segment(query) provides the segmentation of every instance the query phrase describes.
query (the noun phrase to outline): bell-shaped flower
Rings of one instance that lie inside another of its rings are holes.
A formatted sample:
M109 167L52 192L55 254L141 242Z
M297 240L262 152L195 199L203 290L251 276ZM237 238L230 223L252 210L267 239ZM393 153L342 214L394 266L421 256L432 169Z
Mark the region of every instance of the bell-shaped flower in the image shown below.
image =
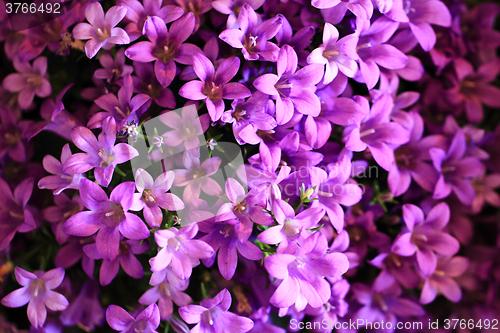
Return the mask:
M242 50L245 59L249 61L254 60L276 61L279 52L279 48L276 44L269 42L278 32L281 27L283 19L281 13L263 22L259 14L255 12L253 8L248 4L244 4L239 11L238 18L239 29L234 28L224 30L219 36L219 38L233 47Z
M119 306L114 305L110 305L106 311L106 320L111 328L122 333L134 333L138 332L149 333L155 333L160 323L160 315L158 306L155 304L151 304L134 318L129 313Z
M12 292L3 298L1 302L3 306L12 307L20 307L28 303L28 307L27 312L30 323L36 328L43 327L47 316L47 308L53 311L60 311L66 309L69 304L67 299L63 295L52 290L58 287L63 281L65 273L63 268L56 268L46 272L41 271L29 272L19 267L15 267L15 275L18 282L23 287Z
M101 48L107 50L116 44L130 44L130 39L127 33L122 29L115 26L125 17L127 10L124 6L112 6L105 15L102 6L99 2L90 3L86 8L85 13L88 23L79 23L73 30L73 35L75 39L88 40L85 46L85 51L88 58L92 58L98 53Z
M289 307L295 304L295 309L302 312L308 304L314 308L318 308L324 304L330 299L331 293L330 285L324 277L338 277L346 272L349 266L349 262L346 256L341 253L327 253L328 246L326 238L321 232L315 232L299 244L297 243L292 243L282 252L269 256L264 259L264 265L271 276L282 280L278 287L270 299L270 303L278 308L286 310ZM280 310L280 314L283 314L284 310Z
M310 115L314 117L318 116L321 110L320 100L314 93L316 89L315 85L320 81L324 73L323 64L311 64L302 68L297 71L298 60L297 55L293 48L288 45L284 45L279 51L277 63L277 75L268 73L261 76L256 79L253 84L260 91L273 97L276 101L276 120L278 124L284 124L290 120L294 114L294 110L302 114Z
M253 321L248 318L240 316L228 311L231 305L232 299L228 290L224 289L216 295L213 299L209 298L202 300L199 305L187 305L180 308L179 311L181 318L189 324L197 324L192 330L193 332L206 333L220 333L224 332L239 333L247 332L253 328Z
M141 62L149 62L156 61L154 66L156 77L163 87L167 87L175 77L177 68L175 62L187 65L192 65L192 55L201 52L200 48L192 44L184 43L192 33L195 25L195 18L192 13L189 13L173 22L169 31L164 20L157 16L152 16L148 18L144 24L143 33L148 37L149 41L141 41L131 46L125 51L125 55L131 60Z
M111 181L113 174L116 165L123 163L139 155L136 149L125 143L119 143L115 145L117 131L115 119L111 117L108 117L103 121L102 130L97 139L93 133L87 128L83 126L79 126L74 129L71 134L72 139L76 146L85 152L75 154L68 158L64 165L63 172L71 174L80 174L95 168L94 175L98 183L104 186L108 186Z
M150 234L149 230L141 219L136 215L128 212L133 203L133 194L135 190L135 182L125 182L120 184L113 189L109 198L102 188L97 184L84 178L80 183L80 193L82 202L90 211L79 212L68 219L63 226L63 230L66 234L83 237L90 236L97 232L96 244L99 255L106 260L110 261L114 260L119 253L120 243L120 234L130 239L137 240L146 239Z
M233 57L223 60L216 69L210 60L202 53L193 54L193 68L196 74L201 81L191 81L182 86L178 93L183 97L192 100L204 100L206 104L210 117L214 121L219 120L224 111L224 104L223 99L228 99L232 100L249 97L251 94L250 90L240 83L236 82L229 82L238 72L240 65L240 61L238 57Z
M155 240L159 247L161 248L158 253L154 258L150 259L151 269L154 272L160 271L170 266L173 272L179 279L183 280L188 279L191 275L192 267L199 265L199 259L207 259L215 253L212 247L202 240L193 239L198 232L198 225L195 223L184 226L180 229L174 228L159 230L155 232Z
M437 260L436 252L441 255L451 256L457 253L460 247L459 242L453 237L442 230L448 223L450 216L450 211L449 207L446 203L442 202L433 207L426 217L420 208L412 204L405 204L403 207L403 219L406 225L402 232L395 240L392 246L392 252L404 256L411 256L416 254L417 263L420 270L424 276L429 276L436 270Z

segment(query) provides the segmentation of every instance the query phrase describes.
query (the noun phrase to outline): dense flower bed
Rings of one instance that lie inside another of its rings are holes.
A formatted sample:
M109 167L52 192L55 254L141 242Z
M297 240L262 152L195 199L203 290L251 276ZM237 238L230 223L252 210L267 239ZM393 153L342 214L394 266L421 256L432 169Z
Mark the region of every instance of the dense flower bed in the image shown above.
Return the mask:
M492 3L469 4L456 0L140 0L75 0L61 4L61 14L55 15L56 2L37 0L34 7L0 2L0 40L3 46L0 95L0 332L278 332L432 331L489 332L500 328L499 196L500 178L500 91L498 87L500 32L494 29L500 6Z

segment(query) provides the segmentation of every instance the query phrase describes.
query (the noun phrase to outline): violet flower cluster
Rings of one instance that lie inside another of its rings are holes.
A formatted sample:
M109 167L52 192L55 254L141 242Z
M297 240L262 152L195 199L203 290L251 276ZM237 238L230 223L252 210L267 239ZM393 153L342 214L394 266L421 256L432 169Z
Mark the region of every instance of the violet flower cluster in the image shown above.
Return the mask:
M35 15L42 23L24 31L13 31L11 21L20 18L0 5L0 36L2 62L0 98L0 332L184 332L208 333L281 332L430 331L438 320L440 332L452 331L442 324L457 318L460 332L486 332L499 328L500 308L500 144L499 31L495 29L500 5L484 2L471 6L467 2L444 0L132 0L70 1L66 12L48 22L43 12Z

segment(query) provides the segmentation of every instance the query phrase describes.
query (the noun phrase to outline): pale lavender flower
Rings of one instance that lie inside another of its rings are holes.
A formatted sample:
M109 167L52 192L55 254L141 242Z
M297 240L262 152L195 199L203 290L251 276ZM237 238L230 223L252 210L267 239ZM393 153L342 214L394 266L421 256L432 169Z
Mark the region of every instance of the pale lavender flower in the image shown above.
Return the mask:
M15 275L18 282L23 287L12 292L3 298L1 302L4 306L11 307L21 307L29 302L27 313L31 324L36 328L44 326L47 314L46 307L53 311L60 311L66 309L69 303L63 295L52 290L58 287L63 281L65 273L63 268L56 268L46 272L41 271L29 272L17 266L15 270Z
M173 129L173 131L167 131L161 136L166 139L163 144L173 147L179 146L183 143L186 150L190 150L198 147L201 145L200 138L204 139L203 134L206 132L210 125L210 120L209 115L205 114L199 116L195 105L187 105L183 107L180 115L175 111L171 111L164 113L159 116L160 121L169 127Z
M189 324L198 324L190 331L194 332L205 333L222 333L228 331L232 333L242 333L247 332L253 328L253 321L248 318L236 315L233 313L228 311L232 301L231 296L228 290L224 289L213 298L204 299L199 305L187 305L180 308L179 311L180 316Z
M163 220L163 215L160 208L171 211L175 211L184 209L184 202L174 194L166 193L172 185L174 178L174 172L170 171L163 173L154 180L148 172L141 168L136 170L135 180L136 186L139 193L134 193L134 203L130 210L137 211L142 210L146 221L150 227L154 229L159 228Z
M198 232L198 225L195 223L184 226L180 230L174 227L166 230L163 229L155 232L155 239L157 244L161 248L158 253L154 258L150 259L151 269L154 272L160 271L164 269L169 265L172 269L173 273L181 280L188 279L191 275L192 267L199 265L199 259L206 259L210 257L214 254L214 249L202 240L193 239Z
M89 23L79 23L73 30L73 36L77 39L88 40L85 46L85 51L88 58L92 58L98 53L101 48L108 50L115 44L126 44L130 43L130 38L124 30L115 26L126 16L127 9L122 6L114 6L109 9L105 15L102 7L99 2L94 2L87 6L85 11L85 15Z

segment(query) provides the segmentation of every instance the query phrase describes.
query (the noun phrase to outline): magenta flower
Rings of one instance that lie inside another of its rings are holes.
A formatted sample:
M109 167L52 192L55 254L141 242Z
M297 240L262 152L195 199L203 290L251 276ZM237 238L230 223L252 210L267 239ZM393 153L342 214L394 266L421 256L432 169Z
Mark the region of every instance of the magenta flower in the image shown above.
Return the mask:
M292 243L282 252L269 256L264 259L264 265L270 275L278 279L282 279L280 284L270 299L271 304L279 308L285 309L295 304L295 309L301 312L308 304L314 308L318 308L327 302L331 295L331 290L330 285L324 277L337 278L348 270L349 266L349 262L346 256L341 253L331 253L327 252L328 244L325 236L319 232L315 232L299 244L297 243Z
M71 155L71 150L69 144L67 144L62 148L61 155L61 163L57 159L50 155L45 156L42 163L46 171L53 174L42 178L38 183L39 189L48 189L53 190L53 195L58 195L66 189L78 189L80 181L84 177L80 174L68 174L64 172L64 165Z
M184 306L192 302L191 296L183 292L188 286L189 282L189 279L183 280L178 279L176 275L172 271L172 270L168 268L161 272L153 272L150 283L154 287L145 292L139 299L139 304L148 305L158 302L158 306L160 311L160 316L162 320L170 320L174 308L173 305L174 302L177 306ZM157 281L157 276L162 276L163 279Z
M310 115L314 117L318 116L321 110L320 100L314 93L316 84L320 81L324 73L323 64L311 64L301 69L297 70L298 58L293 48L285 44L280 50L277 62L277 75L273 74L265 74L257 78L254 82L254 86L260 91L276 99L276 120L278 124L283 124L289 121L292 117L295 110L302 114Z
M69 236L62 231L62 227L64 223L68 218L77 213L83 210L83 203L82 203L79 195L77 193L71 200L66 194L62 193L61 194L54 196L54 202L57 206L50 206L46 208L42 211L44 220L48 221L52 223L51 227L54 234L59 244L62 244L66 242L70 236Z
M144 275L143 267L140 262L135 256L135 255L143 253L149 249L149 245L146 241L142 243L138 240L120 240L118 255L112 261L105 260L103 261L100 269L99 278L100 284L103 286L108 285L115 277L118 273L120 266L122 267L126 274L136 279L141 279ZM84 246L83 250L88 257L94 260L102 259L101 255L98 251L96 242L95 243Z
M16 232L27 232L36 228L37 224L35 219L37 212L33 207L27 204L31 196L33 187L33 178L28 178L21 182L16 188L13 194L8 184L0 177L0 250L2 250L9 245Z
M32 273L25 270L19 267L15 267L15 275L18 282L23 287L12 292L3 298L1 302L4 306L11 307L21 307L29 302L27 312L30 323L36 328L43 327L46 319L47 312L46 307L53 311L60 311L66 309L69 303L63 295L52 290L58 287L63 281L65 273L63 268L56 268L47 272L39 271Z
M452 26L452 17L449 10L445 4L438 0L394 0L391 10L384 14L389 18L395 21L408 23L411 30L418 42L425 51L431 50L434 46L436 42L436 35L430 24L446 27Z
M228 290L224 289L216 295L213 299L207 298L200 302L200 305L187 305L180 308L179 311L181 318L189 324L198 324L190 331L194 332L205 333L221 333L225 332L238 333L242 333L247 332L253 328L253 321L248 318L236 315L233 313L228 311L231 305L232 299Z
M234 82L229 82L238 72L240 65L240 60L236 57L229 58L221 62L215 71L214 64L202 53L198 53L193 56L193 68L196 74L201 81L191 81L182 86L178 93L183 97L192 100L204 100L206 104L210 117L214 121L219 120L224 111L224 104L223 99L228 99L232 100L236 99L249 97L251 94L250 90L240 83Z
M119 143L115 145L116 137L116 124L114 118L108 117L103 121L102 130L97 140L94 135L88 128L81 126L76 127L72 132L72 139L76 146L86 152L75 154L68 158L63 169L64 173L76 174L80 174L95 168L94 173L96 180L103 186L108 186L111 181L113 174L116 165L123 163L139 155L136 149L125 143Z
M184 226L180 230L174 227L166 230L160 230L155 232L155 238L156 242L161 249L155 257L150 259L151 269L154 272L160 271L170 266L174 274L181 280L188 279L191 275L192 267L199 265L199 259L206 259L210 257L214 254L214 249L202 240L193 239L199 231L197 223Z
M355 49L357 38L353 35L349 35L339 40L339 32L331 23L325 23L323 34L323 44L318 48L312 51L307 58L308 63L314 63L325 64L326 68L323 81L323 84L328 84L334 80L337 75L339 70L345 75L352 78L356 75L358 68L356 62L348 56L344 50L346 48Z
M19 93L17 100L21 109L28 109L32 102L35 95L42 98L47 97L52 93L51 86L48 80L47 69L47 57L40 57L34 60L32 67L28 62L20 62L16 56L13 61L14 68L20 73L9 74L3 81L3 88L10 92Z
M219 36L219 38L233 47L242 50L245 59L250 61L260 59L266 61L276 61L279 52L279 48L276 44L269 42L278 32L281 27L283 20L282 14L280 14L263 22L261 18L249 4L244 4L240 9L238 16L239 29L225 29Z
M344 136L343 140L346 144L346 148L351 151L363 151L369 148L372 155L376 162L385 170L389 171L394 163L394 149L403 144L407 143L410 138L410 132L398 123L389 121L392 109L393 101L392 96L385 94L375 101L370 110L368 100L362 97L358 97L357 101L363 109L368 110L367 115L361 124L355 124L346 126L344 130Z
M73 30L73 35L75 39L88 40L85 46L85 51L88 58L92 58L98 53L101 48L108 50L115 44L130 44L130 38L124 30L115 26L125 17L127 10L124 6L112 6L105 15L102 7L99 2L95 2L88 5L85 11L85 15L89 23L79 23Z
M157 333L156 329L157 329L160 323L160 315L158 306L156 304L152 304L138 314L136 318L133 317L121 307L114 305L110 305L106 311L106 319L110 327L117 331L124 333L134 333L138 332L149 333Z
M145 41L139 42L131 46L125 51L125 55L133 61L146 62L155 61L155 73L158 80L163 87L167 87L172 81L176 74L176 67L175 62L188 65L192 64L192 55L201 52L200 48L192 44L184 43L193 32L195 21L193 14L188 14L173 22L169 31L164 20L157 16L152 16L147 19L144 25L143 33L147 36L150 41Z
M420 298L420 302L423 304L427 304L433 301L437 295L438 290L449 300L456 303L462 298L462 292L457 282L453 279L460 276L467 271L470 261L464 257L457 256L455 257L442 257L438 259L436 269L434 273L426 278L425 281Z
M273 226L260 233L257 239L263 243L272 244L280 244L280 247L286 247L289 241L297 240L299 237L307 235L305 231L308 229L313 228L321 219L325 213L324 209L320 208L309 208L302 211L297 215L291 205L283 200L278 199L273 202L273 209L274 217L278 224L277 226Z
M424 213L420 208L412 204L405 204L403 207L403 219L406 225L401 234L397 237L392 246L392 251L402 256L411 256L415 253L419 269L425 276L429 276L435 271L437 263L436 251L439 255L451 256L457 253L460 247L459 242L453 237L442 230L448 223L450 216L450 211L449 206L443 202L433 207L424 220Z
M175 211L184 209L184 204L181 199L174 194L166 193L172 185L175 176L173 172L169 171L162 174L153 182L153 179L149 173L140 167L136 172L135 179L136 186L139 193L134 193L134 203L130 210L137 211L142 210L146 221L151 228L155 229L159 228L163 220L163 215L160 208L171 211Z
M28 120L23 120L19 121L20 117L15 115L10 109L3 107L0 110L0 158L3 158L7 155L13 160L21 163L26 162L27 156L27 150L28 146L26 141L30 139L30 128L32 128L32 121Z
M123 84L118 93L118 98L114 93L109 93L102 96L95 100L95 103L106 112L98 112L90 119L87 125L88 128L92 129L101 127L105 119L110 116L114 118L117 125L117 132L121 132L125 129L126 125L139 123L139 117L148 109L151 104L151 101L149 96L145 94L138 94L132 97L134 90L132 75L126 74L123 80Z
M347 10L351 11L355 16L361 20L369 21L373 14L373 6L372 1L366 0L312 0L311 3L314 7L321 9L331 9L339 13L336 14L342 18ZM329 11L326 11L327 15L329 14Z
M91 211L79 212L68 219L63 226L63 231L70 235L84 237L92 235L97 232L96 244L98 253L106 260L111 261L115 259L119 252L120 240L120 234L130 239L138 240L147 238L150 234L149 230L141 219L137 216L128 212L133 202L133 194L135 190L135 182L125 182L120 184L113 189L109 198L101 187L95 183L84 178L80 183L80 193L83 204Z

